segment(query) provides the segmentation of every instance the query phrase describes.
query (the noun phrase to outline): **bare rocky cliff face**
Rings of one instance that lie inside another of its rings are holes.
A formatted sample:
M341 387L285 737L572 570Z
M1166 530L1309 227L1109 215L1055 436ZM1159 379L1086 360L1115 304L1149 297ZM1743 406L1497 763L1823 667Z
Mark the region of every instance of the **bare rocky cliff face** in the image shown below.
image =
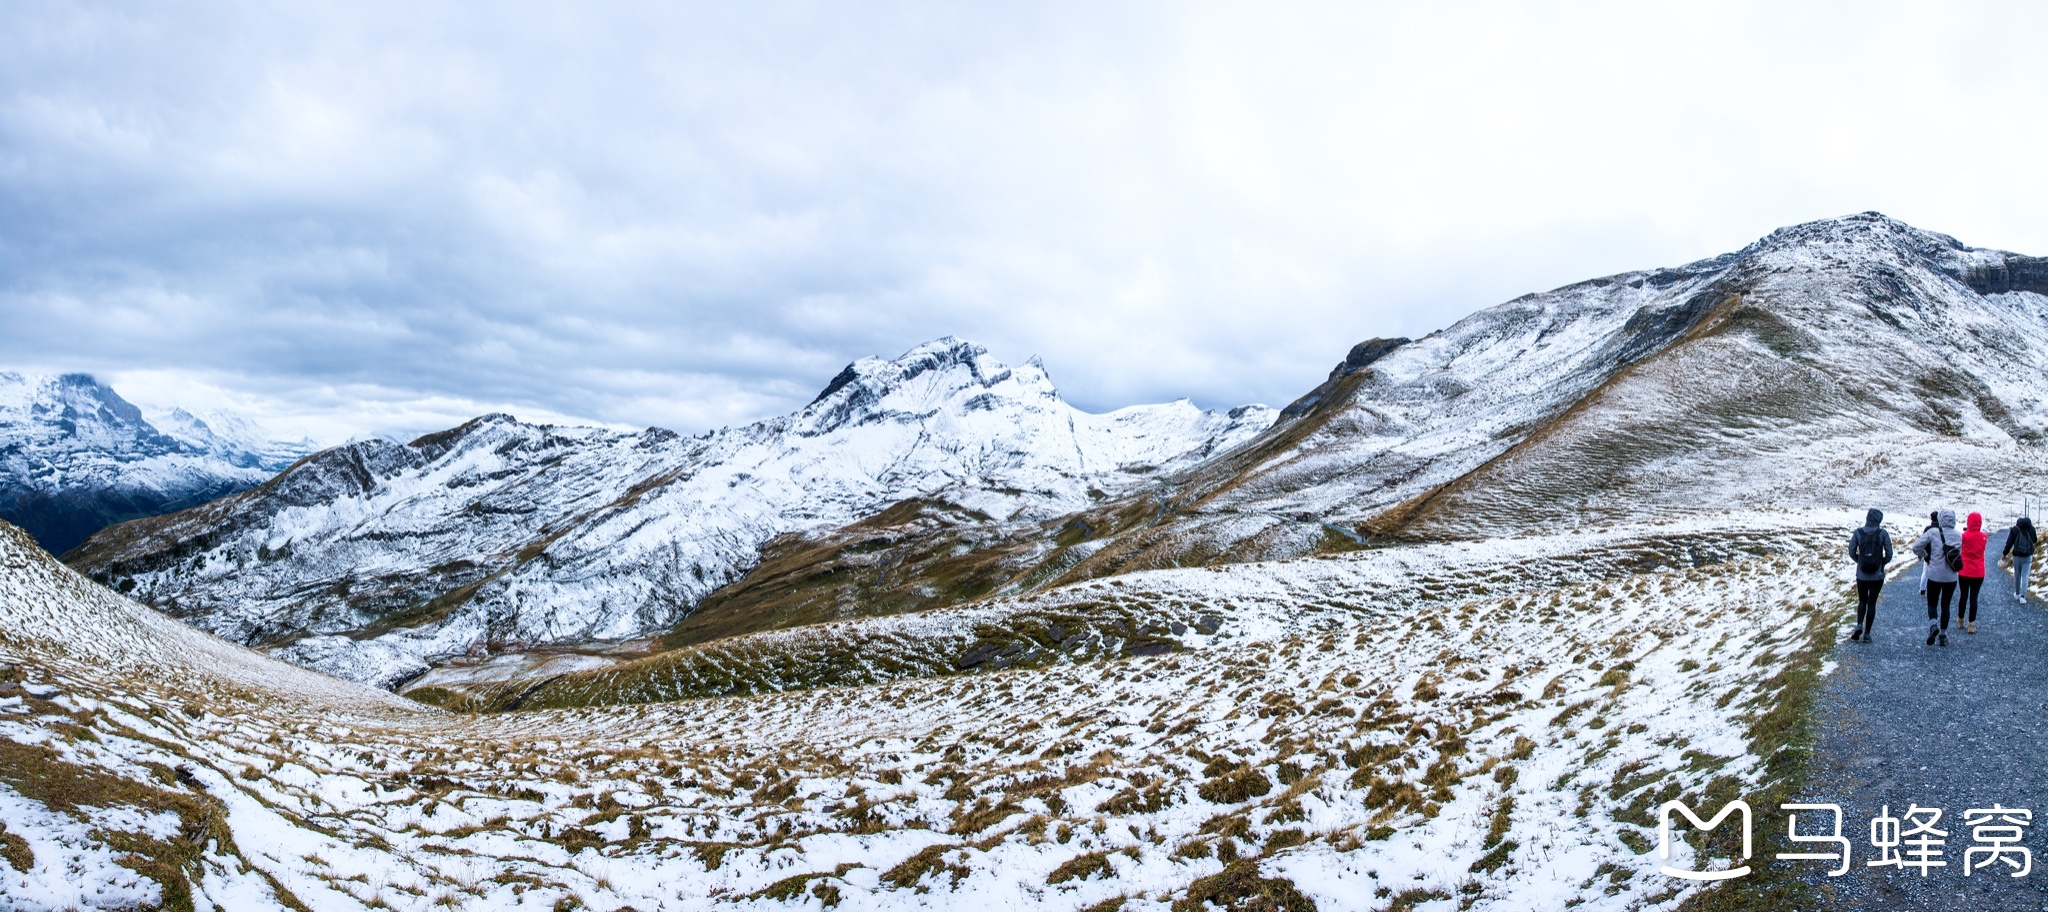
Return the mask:
M106 525L180 510L260 484L305 451L263 440L231 416L214 415L211 422L180 408L152 417L86 373L45 376L0 372L0 516L29 532L47 551L63 553Z
M1209 413L1184 401L1088 415L1065 404L1039 363L1007 367L973 344L945 338L891 360L865 359L850 366L796 414L690 438L657 428L635 433L528 425L498 414L404 444L372 440L318 453L259 488L191 511L110 529L70 556L72 564L123 592L239 643L276 646L288 658L355 679L389 685L426 669L429 662L468 652L618 640L665 632L710 593L746 574L770 539L848 524L915 497L994 523L1030 523L1070 513L1239 443L1270 425L1274 412L1261 406Z

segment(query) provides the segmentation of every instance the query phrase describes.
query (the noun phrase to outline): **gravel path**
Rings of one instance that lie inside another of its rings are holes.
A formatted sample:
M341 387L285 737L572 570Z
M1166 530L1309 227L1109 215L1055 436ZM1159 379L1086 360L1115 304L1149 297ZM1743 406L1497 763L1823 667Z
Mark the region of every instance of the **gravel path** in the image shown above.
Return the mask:
M1806 800L1844 806L1843 833L1854 847L1852 871L1838 878L1825 877L1827 863L1759 858L1756 863L1801 865L1830 897L1823 909L1918 910L2048 910L2048 727L2048 607L2037 597L2022 605L2012 600L2011 575L1988 566L1976 636L1951 628L1948 648L1923 645L1927 628L1925 601L1918 591L1920 566L1901 548L1911 566L1887 584L1881 597L1874 643L1847 642L1853 622L1853 595L1844 602L1837 668L1818 698L1815 765ZM1911 804L1943 809L1937 828L1947 830L1945 867L1932 869L1924 879L1915 869L1872 868L1871 821L1885 804L1896 818ZM1975 845L1963 811L1997 804L2034 811L2024 844L2033 850L2033 870L2019 879L2003 866L1962 874L1963 851ZM1777 808L1758 808L1758 829L1785 826ZM1811 822L1801 814L1801 832L1825 831L1828 815L1820 813ZM2003 533L1993 536L1989 552L1995 556L2003 545Z

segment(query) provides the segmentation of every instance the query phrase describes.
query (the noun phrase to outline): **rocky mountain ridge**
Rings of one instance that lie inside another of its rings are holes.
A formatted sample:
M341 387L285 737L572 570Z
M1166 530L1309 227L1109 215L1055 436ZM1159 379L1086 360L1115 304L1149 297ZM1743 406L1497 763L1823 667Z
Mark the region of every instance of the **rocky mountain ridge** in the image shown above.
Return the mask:
M67 559L121 590L239 643L281 645L288 658L353 678L389 685L426 669L428 661L471 651L625 639L663 632L708 594L745 574L770 538L847 524L909 499L938 503L988 523L1027 523L1064 515L1210 456L1263 430L1274 414L1262 406L1206 412L1185 401L1088 415L1065 404L1040 363L1005 366L978 346L948 337L889 360L863 358L838 375L813 402L792 415L691 437L656 428L634 433L528 425L497 414L404 444L371 440L317 453L258 489L181 514L128 525L95 538Z
M1189 551L1277 558L1321 546L1333 525L1346 534L1423 538L1468 537L1575 522L1602 522L1751 503L1814 507L1905 496L1927 484L1921 462L1964 462L1991 477L2025 461L2048 429L2048 259L1976 249L1873 212L1781 229L1742 250L1686 265L1593 279L1483 310L1421 340L1376 340L1361 347L1260 439L1179 479L1161 520L1103 550L1094 572L1174 562Z

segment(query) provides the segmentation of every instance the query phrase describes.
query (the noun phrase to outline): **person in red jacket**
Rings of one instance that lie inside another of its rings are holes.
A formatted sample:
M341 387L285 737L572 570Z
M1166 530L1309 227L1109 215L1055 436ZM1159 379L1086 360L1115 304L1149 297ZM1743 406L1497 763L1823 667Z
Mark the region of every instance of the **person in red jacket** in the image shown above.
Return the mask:
M1958 600L1957 621L1970 634L1976 633L1976 619L1980 592L1985 579L1988 537L1983 530L1981 513L1973 512L1968 514L1965 530L1961 537L1962 568L1958 572Z

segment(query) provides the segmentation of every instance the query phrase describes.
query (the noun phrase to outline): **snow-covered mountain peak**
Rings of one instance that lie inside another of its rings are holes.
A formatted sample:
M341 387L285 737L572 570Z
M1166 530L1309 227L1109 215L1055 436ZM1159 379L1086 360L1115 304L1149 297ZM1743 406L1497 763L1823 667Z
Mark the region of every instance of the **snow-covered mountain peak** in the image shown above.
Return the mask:
M1863 271L1873 278L1895 277L1896 273L1924 270L1947 278L1981 295L2023 291L2048 294L2048 258L2023 256L1993 249L1973 248L1948 235L1923 229L1872 211L1780 228L1736 254L1697 265L1737 261L1759 273Z
M317 448L311 439L283 440L269 434L242 416L220 409L200 409L196 411L179 405L165 409L144 408L143 414L156 429L196 450L214 454L238 466L277 471Z
M136 458L187 451L183 443L152 426L138 408L87 373L40 375L0 372L0 440L69 452L92 450L112 451Z
M1844 216L1821 219L1776 229L1745 249L1743 253L1801 247L1887 247L1924 254L1936 251L1969 249L1951 236L1918 228L1874 210Z
M0 515L28 529L44 546L61 553L109 523L176 510L257 485L311 447L268 441L247 422L221 411L201 415L180 407L149 415L88 373L46 375L0 372Z
M224 410L177 406L147 410L128 401L107 384L86 373L43 375L0 371L0 445L15 445L50 452L93 452L126 461L178 454L208 456L241 468L279 469L313 448L308 441L277 441L240 416Z
M1206 510L1343 518L1369 530L1434 535L1583 516L1630 516L1647 505L1736 503L1737 494L1800 505L1861 504L1928 473L1893 474L1842 467L1885 464L1914 447L1952 459L2006 460L2048 436L2048 390L2038 380L2048 341L2048 259L1968 247L1953 238L1868 212L1782 228L1738 251L1680 266L1592 279L1487 308L1415 342L1388 340L1345 360L1322 387L1288 410L1284 423L1210 476L1223 492L1203 502Z
M795 416L797 433L808 435L829 433L845 426L893 418L908 421L940 413L961 414L972 411L990 411L1005 403L1029 410L1060 403L1060 394L1037 358L1015 369L992 357L984 346L948 336L916 347L894 359L870 357L857 360L840 372L808 407Z

